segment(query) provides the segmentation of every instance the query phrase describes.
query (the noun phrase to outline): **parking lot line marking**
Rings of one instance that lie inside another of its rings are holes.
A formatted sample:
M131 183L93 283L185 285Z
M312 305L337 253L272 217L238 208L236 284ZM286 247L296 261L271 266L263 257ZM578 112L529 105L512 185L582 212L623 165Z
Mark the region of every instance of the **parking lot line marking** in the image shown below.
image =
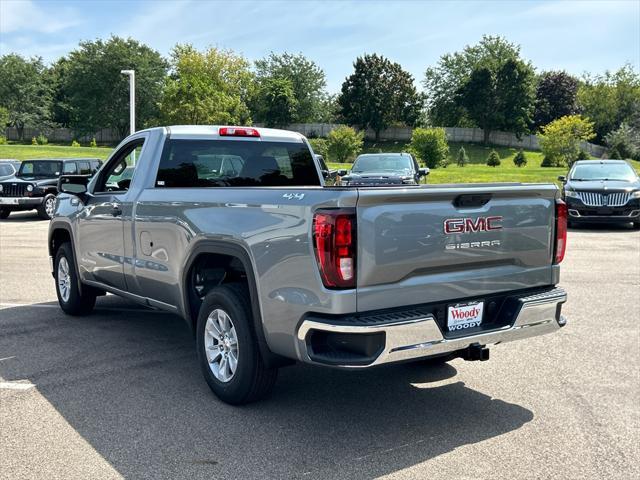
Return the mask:
M35 384L21 382L19 381L17 382L0 382L0 390L4 389L11 390L27 390L36 386Z
M17 357L13 356L10 356L8 357L0 358L0 362L3 361L13 359Z

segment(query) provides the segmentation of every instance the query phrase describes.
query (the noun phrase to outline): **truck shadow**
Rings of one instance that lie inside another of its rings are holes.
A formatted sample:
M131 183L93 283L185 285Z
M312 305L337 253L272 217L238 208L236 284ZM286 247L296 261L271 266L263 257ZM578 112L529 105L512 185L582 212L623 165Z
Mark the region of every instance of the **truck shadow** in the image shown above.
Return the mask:
M28 379L63 417L104 459L126 478L325 478L330 477L369 478L387 474L418 464L467 444L476 443L517 429L534 418L531 410L488 396L455 380L456 369L450 365L403 364L364 371L339 371L300 365L282 369L273 396L264 402L235 408L219 402L207 387L197 366L191 333L178 317L139 308L111 296L99 300L95 314L84 318L66 317L53 304L0 309L0 352L13 360L0 362L0 376L7 380Z

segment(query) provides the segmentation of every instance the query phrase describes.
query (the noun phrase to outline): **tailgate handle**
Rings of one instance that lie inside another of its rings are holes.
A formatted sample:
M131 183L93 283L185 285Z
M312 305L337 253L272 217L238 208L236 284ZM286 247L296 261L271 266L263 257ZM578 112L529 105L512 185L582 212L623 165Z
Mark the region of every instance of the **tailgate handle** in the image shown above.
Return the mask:
M453 201L453 205L457 208L466 208L481 207L488 203L492 199L492 194L488 193L486 194L466 194L458 195Z

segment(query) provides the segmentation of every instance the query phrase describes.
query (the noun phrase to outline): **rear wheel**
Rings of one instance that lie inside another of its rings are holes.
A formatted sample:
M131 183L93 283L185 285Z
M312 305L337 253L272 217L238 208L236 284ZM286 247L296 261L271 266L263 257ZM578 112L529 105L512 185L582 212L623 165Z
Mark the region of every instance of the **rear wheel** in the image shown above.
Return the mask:
M91 287L83 286L81 293L80 286L75 267L75 261L70 243L64 242L58 249L55 256L54 269L54 273L56 285L56 291L60 307L67 314L76 316L89 314L93 310L96 299L96 293Z
M0 219L4 219L8 218L11 212L12 211L8 208L0 208Z
M37 209L38 215L43 219L50 220L53 216L55 211L55 207L56 197L52 194L47 194L44 198L42 203Z
M213 289L206 295L199 312L197 327L197 354L202 371L211 390L224 402L235 405L245 404L262 399L271 392L277 377L277 369L266 368L261 356L253 328L250 300L247 288L239 284L227 284Z

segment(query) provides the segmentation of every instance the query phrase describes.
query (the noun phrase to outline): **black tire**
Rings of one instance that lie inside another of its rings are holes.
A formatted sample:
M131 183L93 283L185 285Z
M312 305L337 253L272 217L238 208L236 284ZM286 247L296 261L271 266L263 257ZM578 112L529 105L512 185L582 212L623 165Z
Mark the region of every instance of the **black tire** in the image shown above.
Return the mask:
M634 222L633 224L633 228L637 230L640 230L640 222Z
M8 218L11 212L12 211L8 208L0 208L0 219L4 219Z
M47 206L48 202L53 202L55 207L55 201L56 197L52 194L46 194L41 204L37 209L37 212L39 217L46 220L50 220L53 216L53 212L51 209L51 214L47 212Z
M82 293L80 293L80 287L76 271L75 260L70 242L65 242L56 251L54 263L54 274L56 287L56 291L60 307L67 314L75 316L87 315L93 310L96 299L96 293L90 286L82 286ZM64 258L67 262L69 279L68 290L68 297L61 292L61 288L59 280L60 271L59 267L60 263Z
M227 284L212 289L206 296L201 306L198 316L196 338L198 360L205 378L209 386L219 399L229 404L238 405L250 403L264 398L270 394L277 378L278 368L266 368L260 353L253 325L249 293L246 287L240 284ZM231 320L237 339L237 364L235 372L229 380L224 382L215 377L206 355L205 329L209 315L217 309L223 310Z

